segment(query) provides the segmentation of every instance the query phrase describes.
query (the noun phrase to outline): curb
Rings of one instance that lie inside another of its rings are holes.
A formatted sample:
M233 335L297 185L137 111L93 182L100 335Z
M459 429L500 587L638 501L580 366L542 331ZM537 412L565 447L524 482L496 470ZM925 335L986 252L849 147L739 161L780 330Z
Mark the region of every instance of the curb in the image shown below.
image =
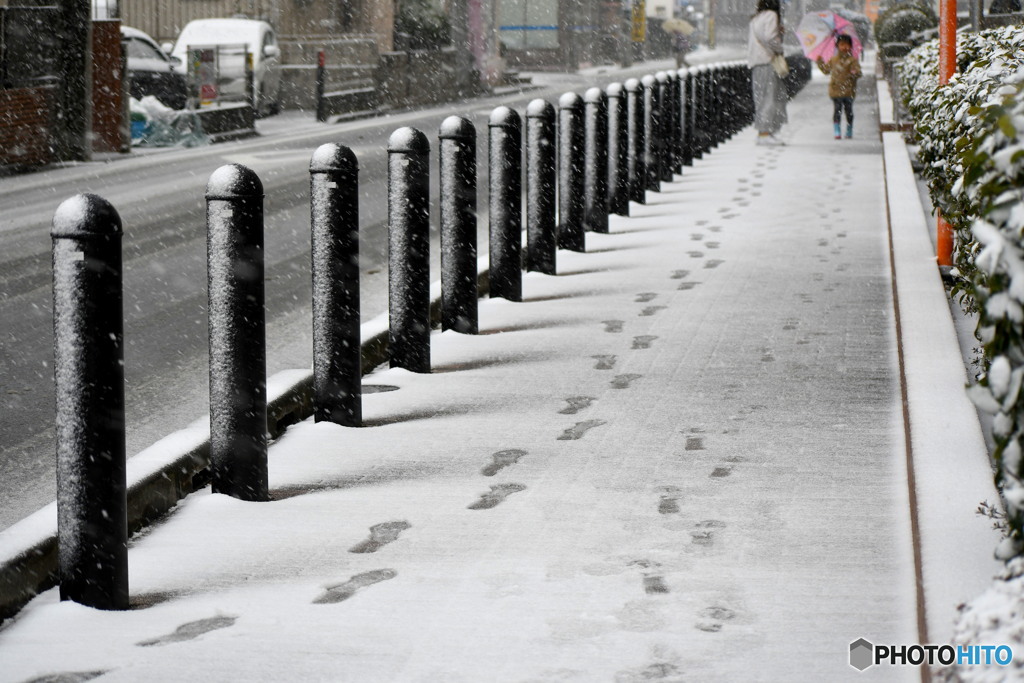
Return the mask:
M171 434L127 461L128 537L153 523L175 507L181 499L207 485L210 447L207 418L200 418L195 424ZM58 559L56 502L54 502L0 533L0 622L16 615L22 607L38 594L58 585ZM267 421L270 440L277 439L290 426L313 415L313 375L311 370L286 370L267 379ZM364 376L388 360L388 329L384 315L361 325L362 372ZM439 282L431 286L430 316L433 327L440 327L441 303ZM489 269L478 269L478 296L482 297L489 292Z
M917 581L918 635L921 643L949 643L958 607L985 591L1002 565L992 554L1000 538L988 520L973 513L977 505L985 500L1000 500L992 476L990 458L976 409L966 395L967 375L919 197L907 147L900 132L882 132L883 160L893 278L893 291L906 443L907 479Z

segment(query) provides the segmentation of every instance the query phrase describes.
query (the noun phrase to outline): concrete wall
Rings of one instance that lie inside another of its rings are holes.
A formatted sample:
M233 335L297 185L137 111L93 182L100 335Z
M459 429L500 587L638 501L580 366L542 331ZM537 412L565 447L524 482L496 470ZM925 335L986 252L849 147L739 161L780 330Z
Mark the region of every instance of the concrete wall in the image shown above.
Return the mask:
M407 107L448 102L458 97L480 94L479 90L460 92L454 49L446 49L441 51L426 51L392 52L381 55L377 89L382 102L394 107ZM474 77L464 80L479 87L479 78Z

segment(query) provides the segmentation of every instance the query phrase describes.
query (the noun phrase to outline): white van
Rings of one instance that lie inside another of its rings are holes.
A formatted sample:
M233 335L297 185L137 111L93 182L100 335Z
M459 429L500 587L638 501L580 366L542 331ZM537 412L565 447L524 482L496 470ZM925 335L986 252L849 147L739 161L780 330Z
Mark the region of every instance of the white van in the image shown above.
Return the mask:
M253 106L260 115L276 113L279 109L278 98L280 83L280 52L273 29L268 23L258 20L230 18L192 20L183 28L171 50L171 55L179 60L187 68L188 48L210 48L222 46L219 52L218 98L224 100L245 100L246 94L245 71L245 49L253 56Z

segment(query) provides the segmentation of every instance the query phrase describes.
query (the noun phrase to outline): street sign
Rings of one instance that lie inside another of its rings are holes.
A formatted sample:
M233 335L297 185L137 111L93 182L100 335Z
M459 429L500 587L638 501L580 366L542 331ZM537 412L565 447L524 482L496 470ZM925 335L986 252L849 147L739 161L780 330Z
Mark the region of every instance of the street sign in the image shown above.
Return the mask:
M646 15L645 0L634 0L631 13L631 38L633 42L645 42L646 36Z

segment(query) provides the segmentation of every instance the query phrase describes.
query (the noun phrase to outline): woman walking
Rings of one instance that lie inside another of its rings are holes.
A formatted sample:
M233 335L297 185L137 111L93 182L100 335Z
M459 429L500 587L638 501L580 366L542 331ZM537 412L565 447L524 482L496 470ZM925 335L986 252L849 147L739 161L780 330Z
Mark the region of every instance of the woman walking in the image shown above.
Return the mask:
M748 38L748 61L751 68L753 93L755 108L755 125L758 131L757 145L780 145L785 144L774 135L788 119L786 109L787 93L783 82L772 63L774 58L783 56L782 39L784 30L780 19L779 0L758 0L754 17L750 20Z

